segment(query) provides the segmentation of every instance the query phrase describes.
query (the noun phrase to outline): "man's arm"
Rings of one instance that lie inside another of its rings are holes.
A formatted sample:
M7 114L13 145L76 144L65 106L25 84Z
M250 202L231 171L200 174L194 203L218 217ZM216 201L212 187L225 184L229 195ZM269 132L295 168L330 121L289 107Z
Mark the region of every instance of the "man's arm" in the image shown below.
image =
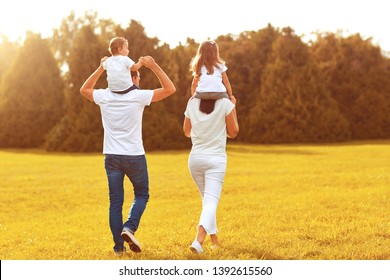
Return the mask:
M150 69L151 69L158 79L161 85L161 88L157 89L154 90L154 93L152 98L152 102L157 102L162 100L173 94L176 90L176 89L173 83L170 79L157 63L155 62L153 58L149 56L145 56L145 57L140 58L140 60L144 66Z
M93 93L94 87L99 78L104 71L104 69L102 65L102 63L105 59L103 58L100 65L99 66L90 76L84 83L80 89L80 93L85 97L91 101L93 102Z

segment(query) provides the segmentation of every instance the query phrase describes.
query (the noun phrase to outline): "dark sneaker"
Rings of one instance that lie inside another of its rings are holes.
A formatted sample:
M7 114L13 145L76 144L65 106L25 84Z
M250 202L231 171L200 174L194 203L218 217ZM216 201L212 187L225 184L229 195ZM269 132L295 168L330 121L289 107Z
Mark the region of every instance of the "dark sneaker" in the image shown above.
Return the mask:
M114 255L118 257L122 257L124 253L125 255L126 251L126 247L124 245L123 248L119 249L114 249Z
M140 243L136 240L136 239L132 233L128 230L124 228L121 234L122 238L129 244L130 250L136 253L142 252L141 251Z

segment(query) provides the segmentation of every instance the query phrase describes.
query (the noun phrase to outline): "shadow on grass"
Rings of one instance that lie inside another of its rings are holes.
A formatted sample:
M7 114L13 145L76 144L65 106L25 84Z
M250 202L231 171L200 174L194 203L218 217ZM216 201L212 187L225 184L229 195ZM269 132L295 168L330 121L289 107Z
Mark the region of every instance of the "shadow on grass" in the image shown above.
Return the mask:
M232 152L260 154L285 154L308 155L319 155L324 154L311 150L307 148L333 147L356 146L374 145L390 146L390 140L385 139L383 140L369 140L325 143L297 143L285 144L281 143L275 144L260 144L238 143L234 142L227 145L227 151ZM0 152L19 154L53 155L84 156L102 156L102 151L88 152L65 152L47 151L43 149L33 149L29 148L25 149L21 148L0 148ZM173 155L188 154L191 149L190 145L188 148L180 148L176 150L154 150L146 149L146 154L165 155Z
M359 146L390 146L390 141L385 139L383 140L371 140L367 141L363 140L359 141L334 142L328 143L298 143L282 144L284 143L276 144L267 144L231 143L227 145L227 151L230 152L246 153L255 154L280 154L313 155L322 155L326 153L318 152L317 148L326 147L336 147Z
M273 145L268 146L250 145L246 144L245 146L237 145L231 145L227 147L227 152L231 154L233 153L248 154L275 154L282 155L286 154L293 155L322 155L325 153L320 153L316 151L311 151L304 148L304 146L291 146Z
M259 250L255 248L251 249L245 249L244 253L248 256L250 260L286 260L286 258L279 256L270 252ZM236 257L235 259L237 259ZM246 257L245 259L247 259Z
M63 156L80 157L91 156L102 157L102 153L96 152L89 152L91 153L85 152L79 152L81 153L73 152L62 152L46 151L43 149L23 149L3 148L5 149L0 149L0 152L4 153L15 154L28 154L32 155L53 156Z

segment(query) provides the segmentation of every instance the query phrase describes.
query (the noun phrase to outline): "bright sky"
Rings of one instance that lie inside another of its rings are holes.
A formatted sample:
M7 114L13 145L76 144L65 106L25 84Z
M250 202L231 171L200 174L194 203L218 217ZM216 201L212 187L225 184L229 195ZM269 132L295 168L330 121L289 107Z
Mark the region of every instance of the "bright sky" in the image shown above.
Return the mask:
M62 19L68 16L73 9L78 17L83 15L85 11L90 10L97 11L100 18L111 18L117 23L127 27L131 19L139 21L144 27L148 37L156 37L174 47L180 42L184 43L187 37L193 38L198 42L209 38L214 39L219 35L233 34L237 35L243 31L259 30L266 27L269 22L275 27L280 28L288 26L292 27L298 35L305 35L307 39L312 32L336 32L341 30L345 36L359 32L365 38L373 37L373 44L380 45L384 51L390 52L390 17L385 6L386 0L238 0L148 0L128 1L98 0L22 0L16 1L3 1L0 5L0 34L4 35L13 40L24 37L26 29L40 34L44 37L52 36L52 30L60 25Z

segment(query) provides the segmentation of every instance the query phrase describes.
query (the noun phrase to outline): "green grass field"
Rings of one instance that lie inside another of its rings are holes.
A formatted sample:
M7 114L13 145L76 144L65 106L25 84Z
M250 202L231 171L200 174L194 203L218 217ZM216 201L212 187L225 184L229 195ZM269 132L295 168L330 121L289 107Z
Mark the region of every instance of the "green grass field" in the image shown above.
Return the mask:
M151 197L136 235L144 250L141 254L128 253L121 259L152 260L196 259L209 260L287 259L301 260L316 259L330 260L355 259L390 259L390 141L378 141L323 145L228 145L228 168L218 212L218 224L221 247L215 251L207 250L211 242L206 238L204 255L195 255L190 252L189 246L194 238L201 205L199 194L189 174L187 166L188 151L146 153L149 167ZM15 260L35 259L40 260L55 259L66 260L115 259L112 250L112 241L108 223L108 192L102 154L61 154L19 150L1 150L0 155L0 207L0 258ZM124 212L126 217L132 198L132 187L126 180L126 198Z

